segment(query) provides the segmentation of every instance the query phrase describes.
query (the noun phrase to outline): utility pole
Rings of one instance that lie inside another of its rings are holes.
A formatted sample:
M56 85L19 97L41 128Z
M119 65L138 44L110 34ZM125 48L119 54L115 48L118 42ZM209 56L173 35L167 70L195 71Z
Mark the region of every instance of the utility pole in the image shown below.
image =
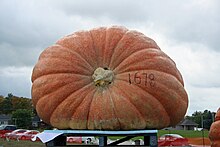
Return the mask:
M204 126L203 121L203 115L201 115L201 124L202 130Z
M201 121L202 131L203 143L203 147L204 147L205 143L204 138L204 127L203 120L204 122L203 117L203 115L201 115Z

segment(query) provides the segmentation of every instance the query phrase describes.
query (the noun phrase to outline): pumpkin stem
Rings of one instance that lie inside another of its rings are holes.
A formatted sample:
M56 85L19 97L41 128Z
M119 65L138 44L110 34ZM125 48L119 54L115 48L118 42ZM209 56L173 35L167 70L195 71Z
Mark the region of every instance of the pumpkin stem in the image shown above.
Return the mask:
M113 71L112 71L105 67L106 68L102 68L100 67L95 70L93 76L92 74L93 81L94 79L95 86L99 86L103 87L108 85L112 83L114 74L113 75Z

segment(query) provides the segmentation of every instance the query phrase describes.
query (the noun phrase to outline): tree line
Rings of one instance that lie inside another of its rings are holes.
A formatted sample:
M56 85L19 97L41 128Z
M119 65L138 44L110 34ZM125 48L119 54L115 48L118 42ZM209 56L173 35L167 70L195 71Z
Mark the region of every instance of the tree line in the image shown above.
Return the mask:
M0 96L0 114L11 114L15 111L19 109L33 110L32 102L30 98L19 97L12 95L14 94L9 93L7 97Z
M199 126L197 127L202 128L209 130L211 125L214 121L215 116L216 112L212 112L208 110L204 110L203 112L201 111L197 111L192 114L192 116L186 116L186 118L193 121L199 125Z
M17 127L22 128L31 128L32 124L32 118L37 115L32 104L32 100L29 98L15 96L11 93L9 93L6 97L2 96L0 96L0 114L5 115L11 115L11 123L16 125Z

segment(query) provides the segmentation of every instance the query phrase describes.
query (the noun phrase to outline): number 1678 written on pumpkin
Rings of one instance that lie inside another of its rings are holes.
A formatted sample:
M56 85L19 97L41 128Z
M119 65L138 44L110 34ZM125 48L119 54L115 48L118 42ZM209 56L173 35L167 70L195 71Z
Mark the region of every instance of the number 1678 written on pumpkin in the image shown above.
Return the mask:
M149 86L154 87L155 85L155 78L154 74L145 72L136 72L134 73L128 73L128 82L131 84L137 84L135 85L140 84L144 84L145 86Z

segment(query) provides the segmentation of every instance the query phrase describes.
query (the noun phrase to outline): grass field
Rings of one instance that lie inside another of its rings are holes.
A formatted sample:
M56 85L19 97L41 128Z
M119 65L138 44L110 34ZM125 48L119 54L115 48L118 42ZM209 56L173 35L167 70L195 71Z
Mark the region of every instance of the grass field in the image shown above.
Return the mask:
M204 137L207 138L208 138L208 131L203 131L205 132L200 131L184 130L159 130L158 133L158 137L162 136L164 134L178 134L186 138L198 138L203 137L203 133L204 133ZM122 137L116 136L113 136L109 137L110 139L114 140L119 138L123 138ZM143 139L143 137L136 137L131 140L142 139Z
M199 131L187 130L161 130L158 132L158 136L160 136L164 134L178 134L184 137L189 138L194 138L203 137L203 133L204 133L204 137L207 137L208 139L208 132L207 130L203 131Z
M46 147L44 146L46 145L41 142L37 141L38 142L26 141L16 141L10 140L12 141L7 141L4 139L0 138L0 147Z
M0 138L0 147L45 147L45 144L39 141L34 142L30 141L17 141L13 140L7 141L4 139ZM76 145L78 145L73 143L71 144L71 143L67 143L67 145ZM80 145L82 144L77 144Z

